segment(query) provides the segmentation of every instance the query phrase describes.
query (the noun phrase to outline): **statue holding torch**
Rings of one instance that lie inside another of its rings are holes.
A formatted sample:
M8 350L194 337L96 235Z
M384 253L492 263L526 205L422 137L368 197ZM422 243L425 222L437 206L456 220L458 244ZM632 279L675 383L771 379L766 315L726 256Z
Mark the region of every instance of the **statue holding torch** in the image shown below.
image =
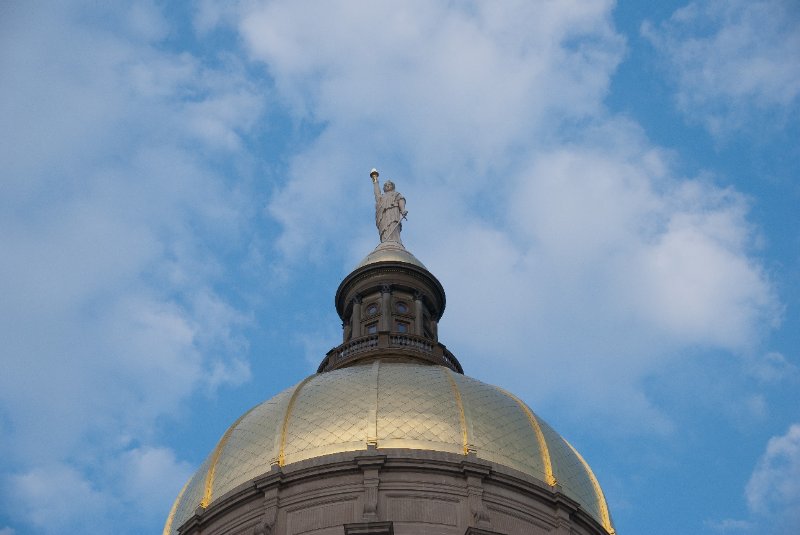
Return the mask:
M405 199L400 193L395 190L395 185L391 180L387 180L383 186L383 194L381 191L378 180L379 174L376 169L372 169L370 174L373 184L376 205L375 206L376 212L375 217L376 225L378 229L381 243L386 242L395 242L402 245L400 234L402 227L401 221L406 218Z

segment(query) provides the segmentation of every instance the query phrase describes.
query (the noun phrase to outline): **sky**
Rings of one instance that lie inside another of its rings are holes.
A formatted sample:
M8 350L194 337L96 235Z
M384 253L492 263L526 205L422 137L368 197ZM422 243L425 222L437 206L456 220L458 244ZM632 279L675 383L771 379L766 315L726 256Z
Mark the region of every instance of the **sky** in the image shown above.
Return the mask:
M57 2L0 1L0 535L158 533L180 488L239 414L313 373L326 352L342 339L332 298L339 283L377 243L369 170L376 166L407 198L406 246L440 279L449 297L439 336L471 376L513 391L581 451L603 486L619 534L774 534L800 531L800 7L792 0L401 2L333 1Z

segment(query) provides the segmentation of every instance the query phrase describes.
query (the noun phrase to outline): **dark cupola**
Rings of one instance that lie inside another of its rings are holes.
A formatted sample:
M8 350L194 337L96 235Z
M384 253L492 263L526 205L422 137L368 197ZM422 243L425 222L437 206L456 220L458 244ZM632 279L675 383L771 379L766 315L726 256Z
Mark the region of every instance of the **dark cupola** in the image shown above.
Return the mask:
M342 281L336 293L335 304L343 326L343 343L329 352L319 366L319 372L341 368L376 358L404 361L416 360L445 366L459 373L463 373L462 367L454 356L438 341L437 326L444 311L446 299L442 284L400 242L388 241L382 243L371 253Z

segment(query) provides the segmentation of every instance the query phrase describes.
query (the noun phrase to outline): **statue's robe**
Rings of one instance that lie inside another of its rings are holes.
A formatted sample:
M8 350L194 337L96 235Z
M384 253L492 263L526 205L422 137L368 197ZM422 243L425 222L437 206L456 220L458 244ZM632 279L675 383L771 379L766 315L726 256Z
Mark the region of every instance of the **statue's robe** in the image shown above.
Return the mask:
M404 197L394 189L393 191L382 193L376 201L376 225L379 231L381 242L390 241L401 242L400 237L402 214L400 205L401 201L405 201Z

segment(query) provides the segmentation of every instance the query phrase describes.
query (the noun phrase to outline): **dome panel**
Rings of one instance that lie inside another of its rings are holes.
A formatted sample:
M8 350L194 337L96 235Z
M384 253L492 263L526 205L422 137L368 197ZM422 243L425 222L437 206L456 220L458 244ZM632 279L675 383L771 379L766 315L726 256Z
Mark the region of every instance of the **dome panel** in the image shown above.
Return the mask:
M547 480L536 436L527 416L518 405L516 401L497 389L471 378L454 374L463 398L465 408L470 416L473 431L471 441L478 457L534 475L543 481Z
M369 410L374 404L374 380L370 366L356 366L314 376L297 389L293 404L288 410L287 420L281 453L281 465L327 454L366 448L368 416Z
M283 391L268 401L254 407L237 423L232 428L229 437L222 449L214 470L212 499L219 497L239 485L251 479L253 473L270 466L279 453L275 447L276 438L280 433L284 415L292 393L295 387Z
M205 460L196 473L192 476L176 499L171 512L168 518L162 535L173 535L177 533L177 528L192 516L197 508L203 500L205 489L206 478L210 464L211 458Z
M605 499L595 478L588 465L571 445L545 422L540 422L542 431L550 447L556 480L562 487L564 493L581 504L594 518L598 519L609 532L613 532Z
M377 417L378 447L430 449L459 453L464 453L465 446L460 418L461 410L458 406L445 368L438 366L423 366L398 363L381 363L379 368Z

